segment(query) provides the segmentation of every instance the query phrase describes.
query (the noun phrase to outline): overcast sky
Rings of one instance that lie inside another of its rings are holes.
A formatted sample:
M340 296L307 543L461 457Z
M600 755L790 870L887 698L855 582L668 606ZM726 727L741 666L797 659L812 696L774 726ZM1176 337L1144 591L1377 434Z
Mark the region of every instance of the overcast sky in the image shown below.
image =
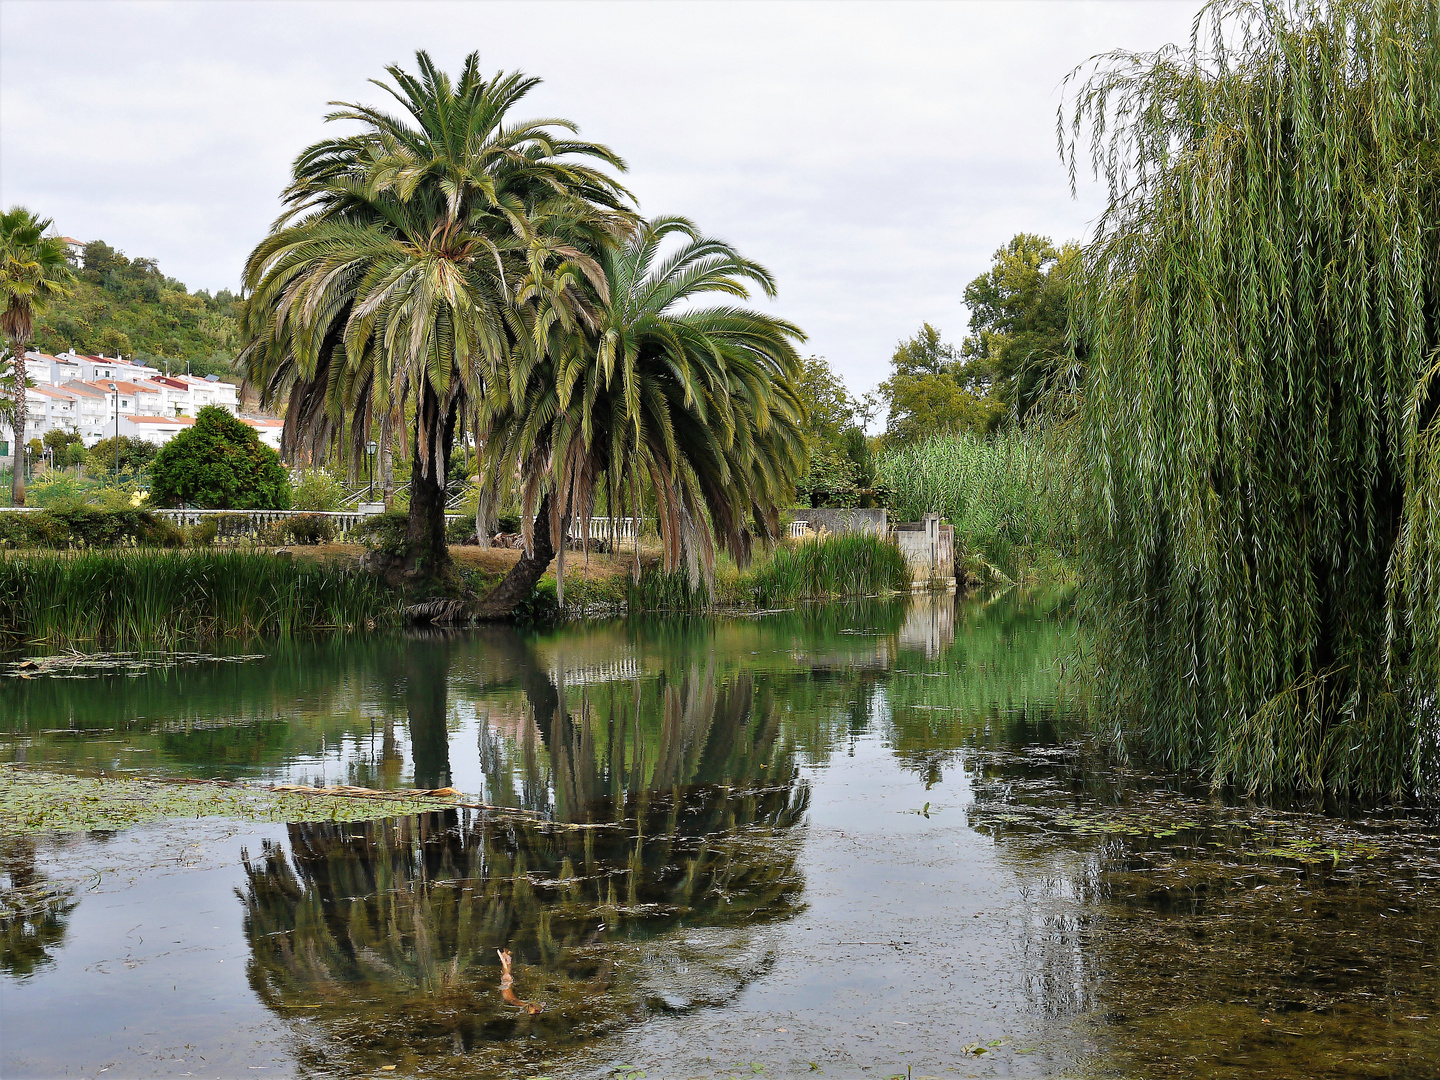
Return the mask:
M705 3L142 3L4 2L0 2L0 205L24 204L79 240L104 239L130 255L155 257L163 271L195 288L236 288L244 256L270 225L294 154L321 135L327 101L381 101L367 80L424 47L451 71L474 49L486 70L519 68L545 80L519 108L524 116L565 116L628 160L626 181L646 214L683 213L775 272L781 293L772 308L807 330L809 351L825 355L858 393L884 378L893 346L928 319L957 344L965 332L964 287L1016 231L1082 239L1099 209L1100 190L1088 177L1074 201L1055 151L1055 114L1066 73L1099 52L1185 40L1198 2Z

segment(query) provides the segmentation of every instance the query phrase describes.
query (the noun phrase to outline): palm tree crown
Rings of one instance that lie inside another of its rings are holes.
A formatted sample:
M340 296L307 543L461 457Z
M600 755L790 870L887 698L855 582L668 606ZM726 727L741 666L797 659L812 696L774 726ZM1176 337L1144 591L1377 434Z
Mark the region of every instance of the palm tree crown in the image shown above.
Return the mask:
M74 276L68 262L65 241L45 234L52 224L51 219L40 219L22 206L0 214L0 330L9 348L11 361L7 381L10 398L5 410L15 443L12 473L12 505L24 505L24 470L20 467L25 440L25 428L28 412L26 398L25 349L33 334L34 314L50 299L67 295Z
M793 387L800 363L794 347L804 334L789 322L737 306L696 306L709 293L747 299L753 286L774 296L772 275L722 241L703 236L685 217L661 217L649 223L622 247L599 254L609 300L594 331L583 327L545 349L512 351L507 379L498 381L480 409L486 480L497 484L519 472L526 520L547 495L552 537L570 517L587 524L600 490L616 508L646 485L656 498L667 570L687 562L693 580L713 566L716 539L742 564L750 556L751 520L763 538L778 535L779 509L793 497L795 479L804 468L803 409Z
M424 522L417 520L416 493L420 487L442 491L455 428L469 405L482 397L487 373L502 364L526 325L573 325L594 317L596 288L604 282L591 251L623 234L630 222L624 188L585 159L623 169L621 160L604 146L572 138L573 125L558 119L508 123L508 111L539 81L515 73L484 79L474 53L453 82L420 51L418 77L390 66L395 86L377 82L404 107L400 117L369 106L345 104L326 119L358 121L361 132L320 142L298 156L281 219L247 261L244 368L266 402L288 399L287 448L321 456L342 433L356 457L377 421L384 432L414 407L411 536L443 561L443 515L427 500ZM526 304L552 309L524 323L519 310Z

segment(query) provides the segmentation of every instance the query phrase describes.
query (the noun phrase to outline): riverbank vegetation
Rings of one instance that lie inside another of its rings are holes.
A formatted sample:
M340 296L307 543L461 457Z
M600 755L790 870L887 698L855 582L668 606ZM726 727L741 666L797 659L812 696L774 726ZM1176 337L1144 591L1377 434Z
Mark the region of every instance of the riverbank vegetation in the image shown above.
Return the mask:
M57 644L166 642L236 636L289 636L313 630L368 628L400 621L400 599L380 581L357 567L278 557L254 551L194 552L122 551L69 554L18 554L0 558L0 636Z
M1090 716L1119 742L1149 751L1166 766L1255 790L1302 789L1389 795L1436 783L1440 685L1440 263L1433 225L1440 217L1440 7L1424 0L1375 0L1369 3L1215 4L1203 11L1190 52L1118 53L1101 61L1073 98L1067 153L1072 166L1087 132L1110 195L1074 298L1077 350L1087 359L1077 425L1081 502L1079 546L1089 647L1077 691Z
M878 473L888 492L891 518L897 521L918 520L927 512L938 512L955 527L955 557L958 565L969 559L992 566L1014 580L1041 578L1051 581L1072 579L1078 509L1073 496L1074 484L1068 448L1039 425L1006 428L988 435L972 432L946 433L880 453Z
M631 612L696 611L731 608L748 610L770 608L800 602L872 595L893 591L908 591L911 586L911 569L895 545L870 535L847 534L827 536L780 544L769 554L743 570L733 563L723 564L711 582L693 582L684 571L666 571L662 564L649 567L628 587L626 601Z

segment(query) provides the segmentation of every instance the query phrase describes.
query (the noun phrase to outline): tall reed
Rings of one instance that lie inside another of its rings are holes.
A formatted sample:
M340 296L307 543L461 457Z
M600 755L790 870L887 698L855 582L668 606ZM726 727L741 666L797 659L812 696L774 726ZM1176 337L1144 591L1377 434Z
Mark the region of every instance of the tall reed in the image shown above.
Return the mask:
M376 577L355 569L279 559L267 554L248 552L135 552L29 555L0 558L0 635L56 642L162 642L185 638L259 635L287 636L313 629L364 627L398 620L399 601Z
M985 437L965 432L935 436L923 442L883 452L878 465L881 481L891 492L891 520L919 520L925 513L937 512L955 527L956 560L976 554L1013 577L1042 550L1064 558L1074 551L1076 520L1068 456L1063 446L1040 429L1007 429Z
M667 573L657 567L647 570L629 590L628 600L631 611L697 611L719 606L755 604L764 607L801 600L870 595L887 590L909 590L911 570L896 546L870 535L844 534L778 545L772 556L749 571L732 577L718 574L713 592L702 583L698 589L692 589L686 572Z

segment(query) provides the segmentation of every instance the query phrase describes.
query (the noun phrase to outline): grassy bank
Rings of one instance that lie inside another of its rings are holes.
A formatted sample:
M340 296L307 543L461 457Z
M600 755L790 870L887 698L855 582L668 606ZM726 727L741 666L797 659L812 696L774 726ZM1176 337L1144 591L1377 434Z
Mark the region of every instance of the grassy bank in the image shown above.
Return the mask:
M957 563L977 556L1014 579L1055 580L1070 577L1068 561L1075 548L1076 520L1067 460L1041 432L1011 429L988 436L957 434L939 436L913 446L896 448L880 456L878 467L883 484L891 491L891 520L918 520L924 513L937 511L955 527Z
M820 600L869 595L890 590L909 590L911 570L896 546L868 535L838 535L779 545L769 557L763 556L742 573L724 559L717 566L713 591L702 584L693 590L686 571L667 573L657 566L644 570L638 583L629 585L625 599L631 611L697 611L715 608L768 608L804 600Z
M314 629L360 628L398 621L400 601L377 578L354 567L275 557L267 553L241 551L209 552L116 551L75 554L24 554L0 558L0 635L53 642L162 642L180 639L251 635L286 636Z

